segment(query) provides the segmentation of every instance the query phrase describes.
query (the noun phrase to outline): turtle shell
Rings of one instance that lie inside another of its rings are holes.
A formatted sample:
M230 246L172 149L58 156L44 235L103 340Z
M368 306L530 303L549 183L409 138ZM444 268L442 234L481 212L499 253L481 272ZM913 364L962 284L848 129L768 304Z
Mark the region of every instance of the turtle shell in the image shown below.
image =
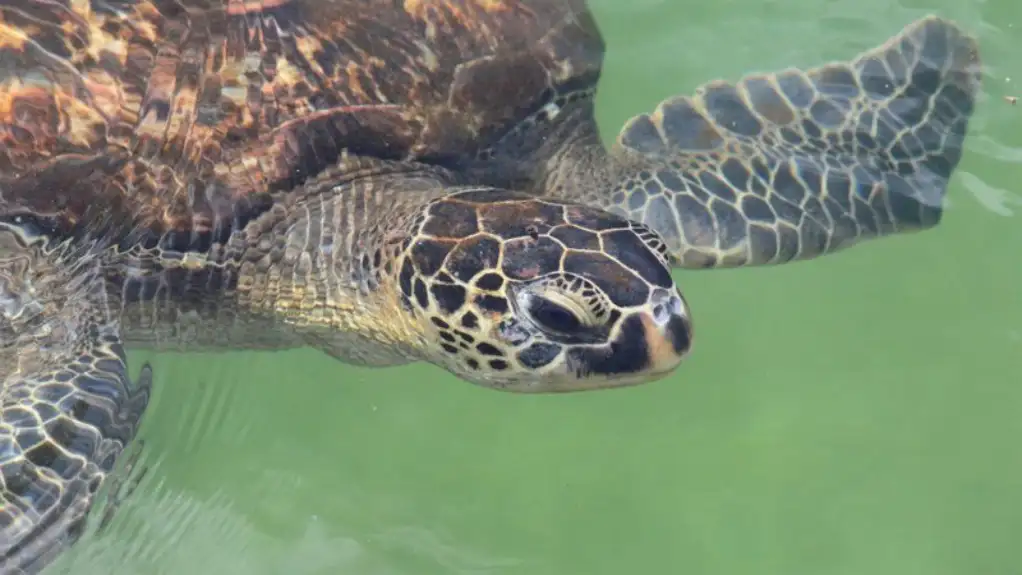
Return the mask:
M102 222L129 225L149 237L186 236L207 245L267 209L280 195L335 164L343 154L451 165L480 153L561 94L596 85L602 60L603 43L583 0L24 0L0 4L0 211L28 212L62 231Z

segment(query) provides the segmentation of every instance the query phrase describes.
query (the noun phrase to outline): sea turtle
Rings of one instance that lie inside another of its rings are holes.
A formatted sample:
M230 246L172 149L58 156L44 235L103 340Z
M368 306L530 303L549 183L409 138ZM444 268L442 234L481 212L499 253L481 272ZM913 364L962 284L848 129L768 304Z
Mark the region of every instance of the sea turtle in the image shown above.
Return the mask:
M163 349L278 349L310 345L348 363L377 367L426 360L476 384L517 392L549 392L638 384L673 371L692 344L691 316L670 269L774 264L825 255L864 239L936 226L948 180L957 165L980 82L977 43L952 23L934 16L915 21L882 45L846 62L746 76L737 82L714 81L629 120L609 149L603 146L592 111L605 45L583 0L10 0L0 4L0 375L0 552L6 569L37 570L79 536L100 483L134 434L149 400L149 371L132 384L122 345Z

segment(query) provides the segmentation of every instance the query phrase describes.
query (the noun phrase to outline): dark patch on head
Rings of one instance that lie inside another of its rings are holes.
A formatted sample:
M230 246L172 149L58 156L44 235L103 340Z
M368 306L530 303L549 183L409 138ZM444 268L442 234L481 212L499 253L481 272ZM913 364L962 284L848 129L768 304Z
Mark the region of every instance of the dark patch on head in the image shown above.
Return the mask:
M424 309L428 308L429 301L428 298L428 293L426 285L421 278L416 278L414 286L414 291L416 300L420 307Z
M540 275L552 272L560 269L560 259L565 249L556 241L548 237L541 237L538 241L527 238L507 242L504 249L504 256L502 264L502 270L507 277L518 280L532 279Z
M650 352L641 316L633 315L625 320L616 340L607 346L595 347L580 347L572 348L567 351L569 365L574 369L579 376L598 375L606 375L610 376L637 373L648 367L650 360Z
M649 246L630 229L603 233L605 252L612 257L616 258L647 281L655 285L666 287L673 285L673 280L669 268Z
M502 371L508 369L509 365L506 361L498 359L494 359L489 361L489 366L494 370L498 371Z
M461 319L461 325L466 328L471 329L475 329L478 325L478 317L471 312L466 312Z
M478 361L472 358L468 358L467 360L466 358L466 364L469 368L473 370L477 370L479 368L479 364Z
M497 265L500 253L500 242L489 236L477 236L462 241L451 252L447 260L446 267L455 277L464 282L469 282L474 277L486 269L491 269Z
M441 343L441 347L446 353L454 355L458 353L458 348L454 346L447 343Z
M476 346L476 350L480 353L484 355L490 356L503 357L504 353L498 348L491 344L487 342L481 342Z
M420 273L426 276L433 276L443 265L445 259L450 251L455 247L456 243L425 239L421 239L416 241L411 250L411 256Z
M449 196L464 202L487 205L497 202L516 202L525 199L534 198L527 193L495 188L484 188L458 192Z
M435 281L443 283L455 283L455 280L447 273L441 270L436 276Z
M457 342L456 338L449 332L445 331L440 331L439 334L440 338L447 342L452 344Z
M533 199L532 200L501 204L493 204L482 206L480 210L482 228L486 231L505 240L532 236L530 230L538 234L545 234L554 226L563 223L564 211L562 206Z
M538 342L521 351L518 355L518 359L521 364L530 369L537 369L549 364L557 357L561 350L560 346L554 344L542 342Z
M593 232L571 225L563 225L556 228L550 232L550 235L560 241L567 247L571 249L582 249L598 251L600 247L599 237Z
M484 294L476 297L475 300L476 305L483 311L492 313L503 314L507 312L509 308L507 300L502 297Z
M466 289L460 285L442 284L433 284L430 291L439 308L444 312L449 314L461 308L464 304L466 300Z
M439 318L435 317L431 317L430 319L433 324L437 327L441 329L449 329L450 325L445 321Z
M569 252L565 258L564 271L584 277L601 288L614 303L620 306L632 306L639 305L645 302L649 295L649 285L621 265L601 253L579 252Z
M629 224L628 220L624 218L603 210L582 206L573 205L567 208L566 213L568 222L588 230L599 231L613 229L628 228Z
M443 200L432 204L428 209L429 216L421 229L421 233L439 237L464 238L479 232L478 219L475 206L461 202Z
M680 355L688 351L692 345L691 327L682 317L674 316L669 319L666 331L667 337L670 342L675 353Z
M481 276L475 283L476 287L486 290L493 291L500 289L503 285L504 279L500 274L494 273L488 273Z
M405 296L410 297L412 296L412 282L414 275L414 269L410 258L406 257L403 262L399 276L399 284L401 291Z
M475 342L474 337L470 334L459 330L455 330L455 334L459 336L464 342L470 344Z

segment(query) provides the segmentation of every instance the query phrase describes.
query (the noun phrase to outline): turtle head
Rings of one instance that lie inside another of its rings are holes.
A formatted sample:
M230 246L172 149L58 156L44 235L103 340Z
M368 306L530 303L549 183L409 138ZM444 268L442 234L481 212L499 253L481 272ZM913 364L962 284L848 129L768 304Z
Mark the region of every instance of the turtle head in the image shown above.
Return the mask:
M467 380L481 385L516 392L558 392L633 385L658 379L676 368L692 346L692 328L687 305L673 281L662 240L645 226L594 208L493 189L462 190L431 202L417 222L400 267L399 282L403 304L426 334L423 357Z

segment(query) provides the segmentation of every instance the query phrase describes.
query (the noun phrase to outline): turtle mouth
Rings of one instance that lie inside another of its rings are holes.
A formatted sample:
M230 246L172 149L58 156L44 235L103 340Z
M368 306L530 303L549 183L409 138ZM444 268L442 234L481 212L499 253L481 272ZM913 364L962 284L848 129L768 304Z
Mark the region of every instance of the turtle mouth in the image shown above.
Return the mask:
M566 352L567 371L580 380L604 379L608 385L624 385L657 379L675 370L691 350L693 338L692 324L686 313L668 312L667 317L661 318L640 313L629 315L621 323L614 338L608 343L597 346L574 346Z
M488 385L517 393L561 393L635 386L659 380L672 373L689 353L692 342L692 325L686 315L672 314L665 318L656 318L653 314L634 312L623 319L612 340L601 344L564 345L536 338L514 355L511 363L520 367L515 375L488 374Z
M569 372L581 379L597 376L612 378L616 376L627 376L643 372L650 364L649 359L651 351L642 317L638 315L631 315L623 321L616 338L606 344L598 346L576 346L567 352L567 364Z
M557 308L553 311L544 303L542 308L537 308L537 300L543 300L543 295L537 295L534 284L525 283L511 286L508 299L513 311L494 326L492 337L506 348L508 371L487 373L484 377L489 385L511 391L527 393L556 393L631 386L660 379L675 370L692 349L693 330L687 305L678 289L656 288L643 306L630 309L609 309L599 324L577 325ZM563 325L569 329L552 329L552 324Z

